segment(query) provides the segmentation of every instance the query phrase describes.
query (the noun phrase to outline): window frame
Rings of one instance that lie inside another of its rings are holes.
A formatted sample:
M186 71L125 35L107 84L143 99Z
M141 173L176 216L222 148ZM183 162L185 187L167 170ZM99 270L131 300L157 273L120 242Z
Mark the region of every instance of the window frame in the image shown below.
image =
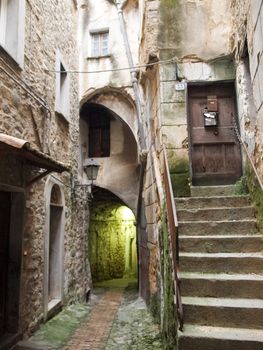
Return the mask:
M109 28L101 28L103 29L91 30L89 31L90 37L90 57L93 58L104 57L108 57L110 56L109 45ZM103 37L106 33L107 35L107 41L106 39L107 47L107 52L104 53L103 50L103 41L104 43ZM97 37L98 41L99 48L98 51L95 51L94 48L94 41Z
M6 41L7 37L7 28L8 6L8 0L0 0L0 46L2 50L6 53L23 69L24 63L24 53L25 31L25 0L18 0L17 17L17 23L18 21L16 36L16 55L10 51L7 47Z
M101 116L101 120L96 122L97 116L93 116L92 118L89 118L88 125L88 137L89 141L88 152L88 158L105 158L110 157L111 151L111 119L107 116Z
M70 123L70 78L69 73L67 73L63 72L68 70L63 58L59 51L57 51L56 56L55 70L56 72L56 83L55 106L55 112L63 116L66 121Z

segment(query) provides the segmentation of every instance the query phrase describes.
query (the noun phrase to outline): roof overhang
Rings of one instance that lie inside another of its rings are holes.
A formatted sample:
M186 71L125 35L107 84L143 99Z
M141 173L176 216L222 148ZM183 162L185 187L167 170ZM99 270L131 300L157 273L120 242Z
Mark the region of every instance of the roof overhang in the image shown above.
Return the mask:
M10 154L18 158L23 159L29 164L38 168L44 169L50 172L56 172L61 173L65 171L69 171L70 167L69 166L55 160L49 156L45 154L30 146L30 144L28 141L11 136L6 134L0 133L0 157Z

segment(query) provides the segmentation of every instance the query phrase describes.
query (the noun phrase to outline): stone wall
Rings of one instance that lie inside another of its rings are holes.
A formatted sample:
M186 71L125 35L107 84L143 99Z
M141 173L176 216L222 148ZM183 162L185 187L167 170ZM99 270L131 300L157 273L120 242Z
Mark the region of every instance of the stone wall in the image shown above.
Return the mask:
M65 270L63 292L64 296L62 303L65 304L75 299L83 299L89 288L90 278L89 265L87 259L87 233L88 213L87 198L81 189L74 191L72 187L72 177L76 177L79 158L78 139L79 124L78 89L78 75L70 75L70 111L69 122L60 114L55 113L56 79L55 67L57 49L63 57L67 69L78 70L78 48L77 44L78 14L74 1L60 2L53 0L43 2L38 0L26 0L24 64L22 69L15 64L6 53L1 50L0 73L0 128L1 132L29 141L32 147L51 156L55 160L68 164L71 172L66 172L61 175L53 174L62 185L65 196L65 224L63 270ZM31 333L44 318L43 287L44 283L45 255L44 237L49 233L44 231L45 219L45 203L44 192L46 177L30 186L26 186L27 182L38 173L38 167L22 164L19 169L19 162L11 155L4 172L2 167L0 182L6 184L8 183L26 189L26 202L24 226L23 268L22 272L20 310L20 330L25 334ZM21 178L15 179L15 175Z

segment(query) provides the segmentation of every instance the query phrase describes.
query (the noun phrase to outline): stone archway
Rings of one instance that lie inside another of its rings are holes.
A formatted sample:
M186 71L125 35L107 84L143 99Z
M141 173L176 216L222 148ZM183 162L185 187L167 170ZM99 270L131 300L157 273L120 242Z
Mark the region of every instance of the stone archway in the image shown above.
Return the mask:
M102 281L112 279L129 279L137 278L138 266L137 257L135 215L127 205L119 198L112 193L101 188L96 187L94 190L94 196L90 213L89 240L89 258L91 269L92 278L93 282Z
M132 101L130 97L117 89L103 89L89 94L82 102L80 112L80 131L81 159L79 171L84 181L87 180L83 168L84 161L88 158L95 158L100 166L100 170L95 184L114 193L126 203L135 213L137 204L139 181L139 168L136 112ZM110 149L105 152L103 148L99 151L94 153L90 152L90 137L91 119L95 120L95 127L102 128L101 134L97 129L98 138L96 135L94 142L96 142L105 130L106 121L107 117L110 122L109 132L110 142L109 140ZM101 117L104 121L104 124L99 125Z

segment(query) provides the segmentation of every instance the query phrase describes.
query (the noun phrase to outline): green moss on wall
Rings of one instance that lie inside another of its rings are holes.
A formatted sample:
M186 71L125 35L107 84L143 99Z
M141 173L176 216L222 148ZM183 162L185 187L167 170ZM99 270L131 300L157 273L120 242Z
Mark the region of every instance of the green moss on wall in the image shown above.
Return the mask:
M246 172L245 170L246 175L245 179L247 188L248 188L249 194L252 201L255 207L256 211L256 215L260 231L263 232L263 194L259 184L257 180L251 167L247 166L246 167Z
M190 173L184 173L182 174L169 174L171 175L171 179L173 190L174 196L177 197L186 197L190 196L189 174Z
M161 305L160 294L157 292L152 295L151 294L149 305L150 311L156 323L160 324L161 322Z
M190 196L189 172L189 160L185 158L180 158L175 155L171 154L168 160L171 179L174 195L177 197L181 197Z
M167 217L166 210L163 210L162 217L162 226L160 232L161 261L161 266L163 282L163 299L163 323L162 331L163 337L164 349L169 350L176 349L177 337L177 325L175 309L174 302L174 295L172 275L172 268L170 256L169 251L169 242L167 222L166 217Z
M178 174L183 173L188 173L189 171L189 159L176 157L177 156L170 156L169 159L168 164L169 162L169 167L170 173Z
M99 203L95 203L91 209L89 239L89 257L93 281L101 281L116 278L123 278L125 274L135 274L137 269L136 253L133 251L137 248L134 242L136 235L136 229L134 225L134 221L135 219L133 214L128 218L125 217L123 208L129 210L129 209L117 203L103 202Z

